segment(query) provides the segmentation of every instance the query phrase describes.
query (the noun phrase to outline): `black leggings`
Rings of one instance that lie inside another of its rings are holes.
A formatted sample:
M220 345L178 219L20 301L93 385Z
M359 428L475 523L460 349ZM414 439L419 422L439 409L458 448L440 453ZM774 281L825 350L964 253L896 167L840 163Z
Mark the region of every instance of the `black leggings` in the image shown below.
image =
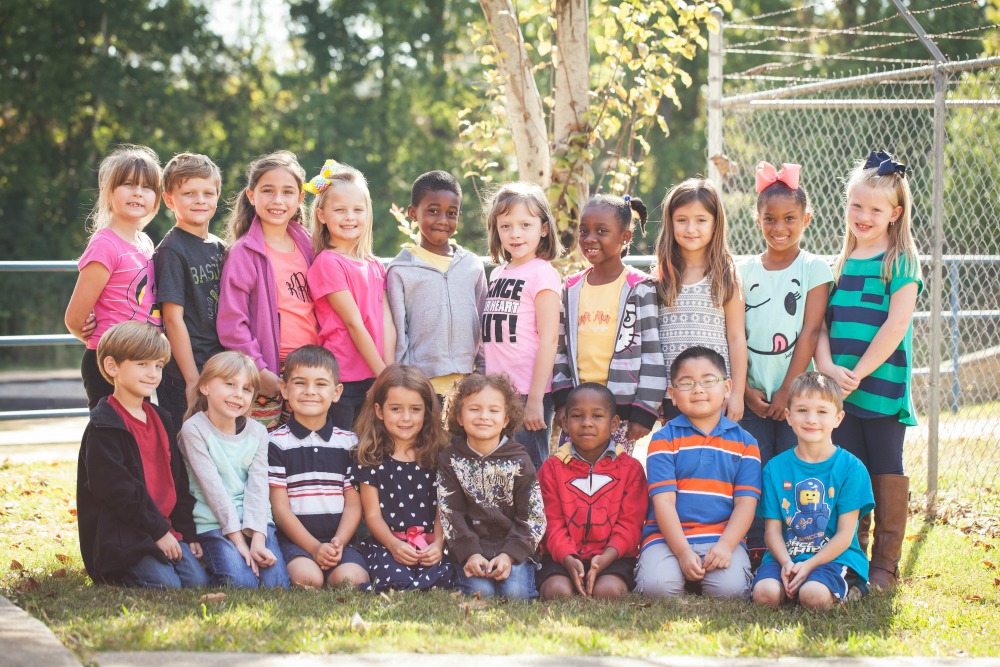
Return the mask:
M81 373L88 400L88 408L93 409L101 398L112 395L115 387L107 381L101 373L98 366L96 350L85 349L81 363Z
M895 417L861 418L847 413L841 424L833 433L833 442L858 457L865 465L871 476L887 474L903 475L903 448L906 426Z

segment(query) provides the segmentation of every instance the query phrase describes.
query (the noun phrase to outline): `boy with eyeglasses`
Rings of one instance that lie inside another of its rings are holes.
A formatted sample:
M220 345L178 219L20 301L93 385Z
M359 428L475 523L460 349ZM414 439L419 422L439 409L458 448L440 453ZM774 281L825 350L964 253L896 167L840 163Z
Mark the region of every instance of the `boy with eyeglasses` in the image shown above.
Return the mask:
M637 592L645 595L663 597L681 595L689 582L698 584L705 596L738 598L746 596L751 579L751 567L744 540L760 498L761 476L760 455L755 438L722 414L722 407L730 393L732 381L725 376L725 361L718 352L697 345L682 352L671 364L669 394L681 413L652 436L646 462L650 502L636 575Z

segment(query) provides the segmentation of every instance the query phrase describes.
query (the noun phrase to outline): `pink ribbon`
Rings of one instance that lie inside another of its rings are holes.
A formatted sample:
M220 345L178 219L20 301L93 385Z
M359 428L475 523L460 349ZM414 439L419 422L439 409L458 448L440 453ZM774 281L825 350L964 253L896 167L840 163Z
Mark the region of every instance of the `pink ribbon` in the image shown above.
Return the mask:
M757 164L755 174L755 190L759 193L774 183L780 181L784 183L793 190L798 189L801 165L783 163L779 171L771 164L765 161L762 161Z
M410 526L405 532L399 531L392 531L392 534L397 538L406 542L418 550L422 551L429 547L428 539L433 539L433 533L425 533L424 527L418 526Z

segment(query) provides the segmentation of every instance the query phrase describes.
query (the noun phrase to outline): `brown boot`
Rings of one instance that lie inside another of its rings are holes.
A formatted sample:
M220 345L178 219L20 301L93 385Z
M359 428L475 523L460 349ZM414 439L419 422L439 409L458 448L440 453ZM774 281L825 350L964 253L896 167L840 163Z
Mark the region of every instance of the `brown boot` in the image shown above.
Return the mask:
M905 531L908 512L908 494L909 478L902 475L878 475L873 477L873 491L875 499L874 522L874 537L872 546L869 582L872 588L883 590L891 589L897 584L898 568Z
M859 546L866 559L868 558L868 549L871 535L872 517L872 513L870 512L860 517L857 531Z

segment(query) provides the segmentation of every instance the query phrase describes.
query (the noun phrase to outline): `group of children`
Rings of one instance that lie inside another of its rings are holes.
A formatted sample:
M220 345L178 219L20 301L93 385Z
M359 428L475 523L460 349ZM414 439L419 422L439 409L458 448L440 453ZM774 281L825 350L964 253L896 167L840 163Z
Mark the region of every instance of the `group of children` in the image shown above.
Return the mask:
M904 166L880 151L855 168L848 183L844 248L833 270L798 246L812 214L796 165L757 165L757 221L768 248L738 267L726 246L726 217L719 194L710 181L690 178L667 192L653 276L624 266L636 221L644 233L647 209L639 198L597 195L581 209L579 249L591 267L562 281L551 263L562 251L543 190L525 183L506 183L492 197L485 215L494 270L488 283L481 259L452 242L460 214L462 189L448 172L432 171L414 181L408 214L420 228L419 242L384 266L372 253L373 205L362 173L330 160L310 182L293 154L282 150L254 161L228 219L228 244L208 233L221 186L218 168L204 155L178 154L162 170L150 149L125 145L102 162L94 228L66 316L67 328L88 343L81 369L93 413L80 452L78 504L83 558L92 579L148 586L319 586L345 582L378 590L441 587L512 597L675 595L688 589L775 605L788 597L817 608L895 582L906 516L907 480L902 471L902 437L914 414L909 394L912 314L921 282L910 226L910 194ZM158 211L161 191L178 222L155 250L141 228ZM643 467L630 451L660 421ZM553 421L562 429L559 448L548 456ZM874 506L875 528L870 570L866 551ZM753 557L764 561L752 578Z

